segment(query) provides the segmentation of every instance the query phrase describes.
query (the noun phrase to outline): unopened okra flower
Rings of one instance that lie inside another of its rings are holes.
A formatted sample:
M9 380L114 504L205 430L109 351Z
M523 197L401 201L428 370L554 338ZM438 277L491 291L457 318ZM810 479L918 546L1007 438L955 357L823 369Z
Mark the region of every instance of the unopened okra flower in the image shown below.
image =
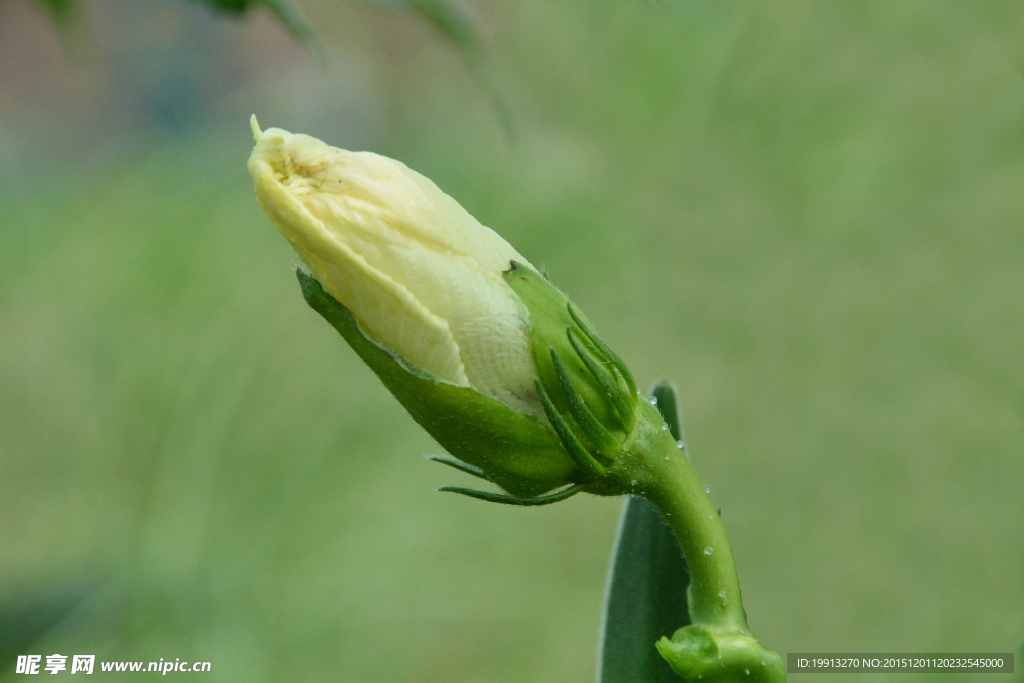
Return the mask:
M434 458L503 488L503 493L448 487L443 489L498 502L533 505L555 502L581 491L604 495L640 494L648 498L666 516L689 566L688 612L691 624L658 642L658 650L675 671L691 681L785 681L780 657L760 645L747 626L729 544L715 509L659 411L639 396L629 370L562 293L496 233L481 224L429 180L396 161L372 153L342 151L313 138L273 128L261 132L254 117L251 122L256 144L248 163L261 206L299 254L310 273L297 272L307 303L332 324L410 413L456 459Z
M314 138L273 128L261 132L254 117L251 122L256 144L248 163L260 204L301 257L312 277L299 273L308 302L338 329L419 423L460 461L447 462L497 483L515 497L548 502L534 497L562 486L580 485L555 494L560 497L599 477L612 462L636 422L637 390L626 367L595 334L583 315L503 238L477 221L431 181L394 160L367 152L350 152L332 147Z

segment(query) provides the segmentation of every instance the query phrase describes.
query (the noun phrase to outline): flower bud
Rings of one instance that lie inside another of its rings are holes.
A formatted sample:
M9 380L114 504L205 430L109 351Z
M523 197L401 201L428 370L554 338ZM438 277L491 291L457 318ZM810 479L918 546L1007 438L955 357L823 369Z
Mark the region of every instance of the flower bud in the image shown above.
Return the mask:
M474 219L461 206L427 179L394 160L371 153L339 150L309 136L293 134L274 128L261 132L255 128L256 145L248 164L260 203L327 292L350 310L368 335L428 373L457 386L471 387L522 413L541 415L541 408L533 394L533 370L527 333L518 300L501 276L511 260L527 263L506 241Z
M461 461L447 463L492 481L517 498L530 498L564 485L585 483L600 475L631 428L635 398L628 372L562 295L501 237L480 223L429 180L394 160L367 152L351 152L331 147L316 139L274 128L261 132L254 116L251 123L256 144L248 163L260 205L298 253L313 277L298 273L304 294L311 306L331 322L411 414L439 443Z

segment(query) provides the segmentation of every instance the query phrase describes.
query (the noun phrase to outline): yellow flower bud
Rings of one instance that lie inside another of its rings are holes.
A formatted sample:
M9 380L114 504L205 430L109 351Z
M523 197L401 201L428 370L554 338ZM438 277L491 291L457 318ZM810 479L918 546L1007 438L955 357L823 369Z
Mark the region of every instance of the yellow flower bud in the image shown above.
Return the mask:
M599 495L646 495L666 516L686 557L692 581L687 592L691 624L656 645L674 671L711 680L740 680L739 669L761 680L785 680L780 657L760 646L747 627L729 545L713 506L661 414L639 395L631 372L570 301L496 233L481 224L429 180L389 157L334 148L312 137L273 128L261 132L254 116L250 122L256 143L248 162L258 201L312 273L296 273L306 302L336 329L416 421L455 457L434 459L503 489L503 493L448 486L441 489L489 501L518 505L546 505L583 491Z
M410 413L457 461L441 461L502 486L511 496L448 488L489 500L534 505L561 500L589 484L596 493L616 485L596 482L621 452L637 421L636 387L626 366L598 337L581 313L500 236L483 226L429 180L394 160L371 153L340 150L309 136L272 128L261 132L254 116L251 123L256 143L248 163L260 204L312 272L298 275L306 301L338 331ZM539 496L567 484L570 488Z
M352 152L332 147L312 137L271 128L261 132L254 116L251 123L256 144L248 162L259 202L327 293L348 308L367 334L414 365L456 386L469 387L521 413L542 417L543 411L534 387L535 380L527 313L502 274L512 262L529 263L495 232L481 224L427 178L392 159L367 152Z

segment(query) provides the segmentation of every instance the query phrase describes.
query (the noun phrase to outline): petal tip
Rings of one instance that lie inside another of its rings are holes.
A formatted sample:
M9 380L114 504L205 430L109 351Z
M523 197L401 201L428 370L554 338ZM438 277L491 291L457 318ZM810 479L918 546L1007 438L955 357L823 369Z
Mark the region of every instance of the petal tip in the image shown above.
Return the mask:
M254 141L258 141L262 133L258 123L256 115L252 113L250 120L250 127L253 133Z

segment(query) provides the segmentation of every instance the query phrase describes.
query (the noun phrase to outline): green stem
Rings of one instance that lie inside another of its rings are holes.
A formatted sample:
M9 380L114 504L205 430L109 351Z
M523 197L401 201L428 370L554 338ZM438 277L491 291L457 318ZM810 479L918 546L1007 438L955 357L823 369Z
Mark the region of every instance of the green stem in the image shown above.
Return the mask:
M691 577L689 600L692 623L737 629L747 628L732 551L719 515L683 450L677 444L677 434L660 426L664 423L656 410L646 403L632 441L619 461L632 489L651 501L662 513L676 537L687 561Z
M702 574L700 588L691 589L691 605L695 597L702 596L701 607L707 608L707 593L715 592L710 599L712 607L716 600L733 605L734 609L724 614L715 613L708 619L723 618L723 623L747 626L738 581L731 549L718 511L709 521L704 535L709 544L703 548L715 548L711 556L719 558L707 574ZM686 472L679 478L688 480L682 486L671 487L661 508L671 506L684 489L694 492L693 485L702 486L689 460L683 429L681 412L676 391L666 380L653 387L651 392L656 408L668 427L668 432L686 458L683 468ZM678 538L687 532L677 526L670 527ZM696 500L703 501L704 497L698 491L691 496ZM713 507L708 490L701 486L709 504ZM713 577L716 586L707 586L707 576ZM710 514L702 508L695 516L700 517ZM688 549L691 555L700 553L700 548ZM685 510L676 519L686 519ZM698 586L696 580L690 585Z
M676 537L685 557L690 575L688 598L691 625L678 630L671 639L664 638L657 643L658 650L677 674L690 681L705 683L741 681L757 681L763 683L781 683L786 680L785 667L777 654L761 646L748 628L731 548L719 515L678 441L681 436L677 414L664 405L667 421L648 401L640 401L637 423L623 450L603 479L609 490L627 491L647 498L660 510Z

